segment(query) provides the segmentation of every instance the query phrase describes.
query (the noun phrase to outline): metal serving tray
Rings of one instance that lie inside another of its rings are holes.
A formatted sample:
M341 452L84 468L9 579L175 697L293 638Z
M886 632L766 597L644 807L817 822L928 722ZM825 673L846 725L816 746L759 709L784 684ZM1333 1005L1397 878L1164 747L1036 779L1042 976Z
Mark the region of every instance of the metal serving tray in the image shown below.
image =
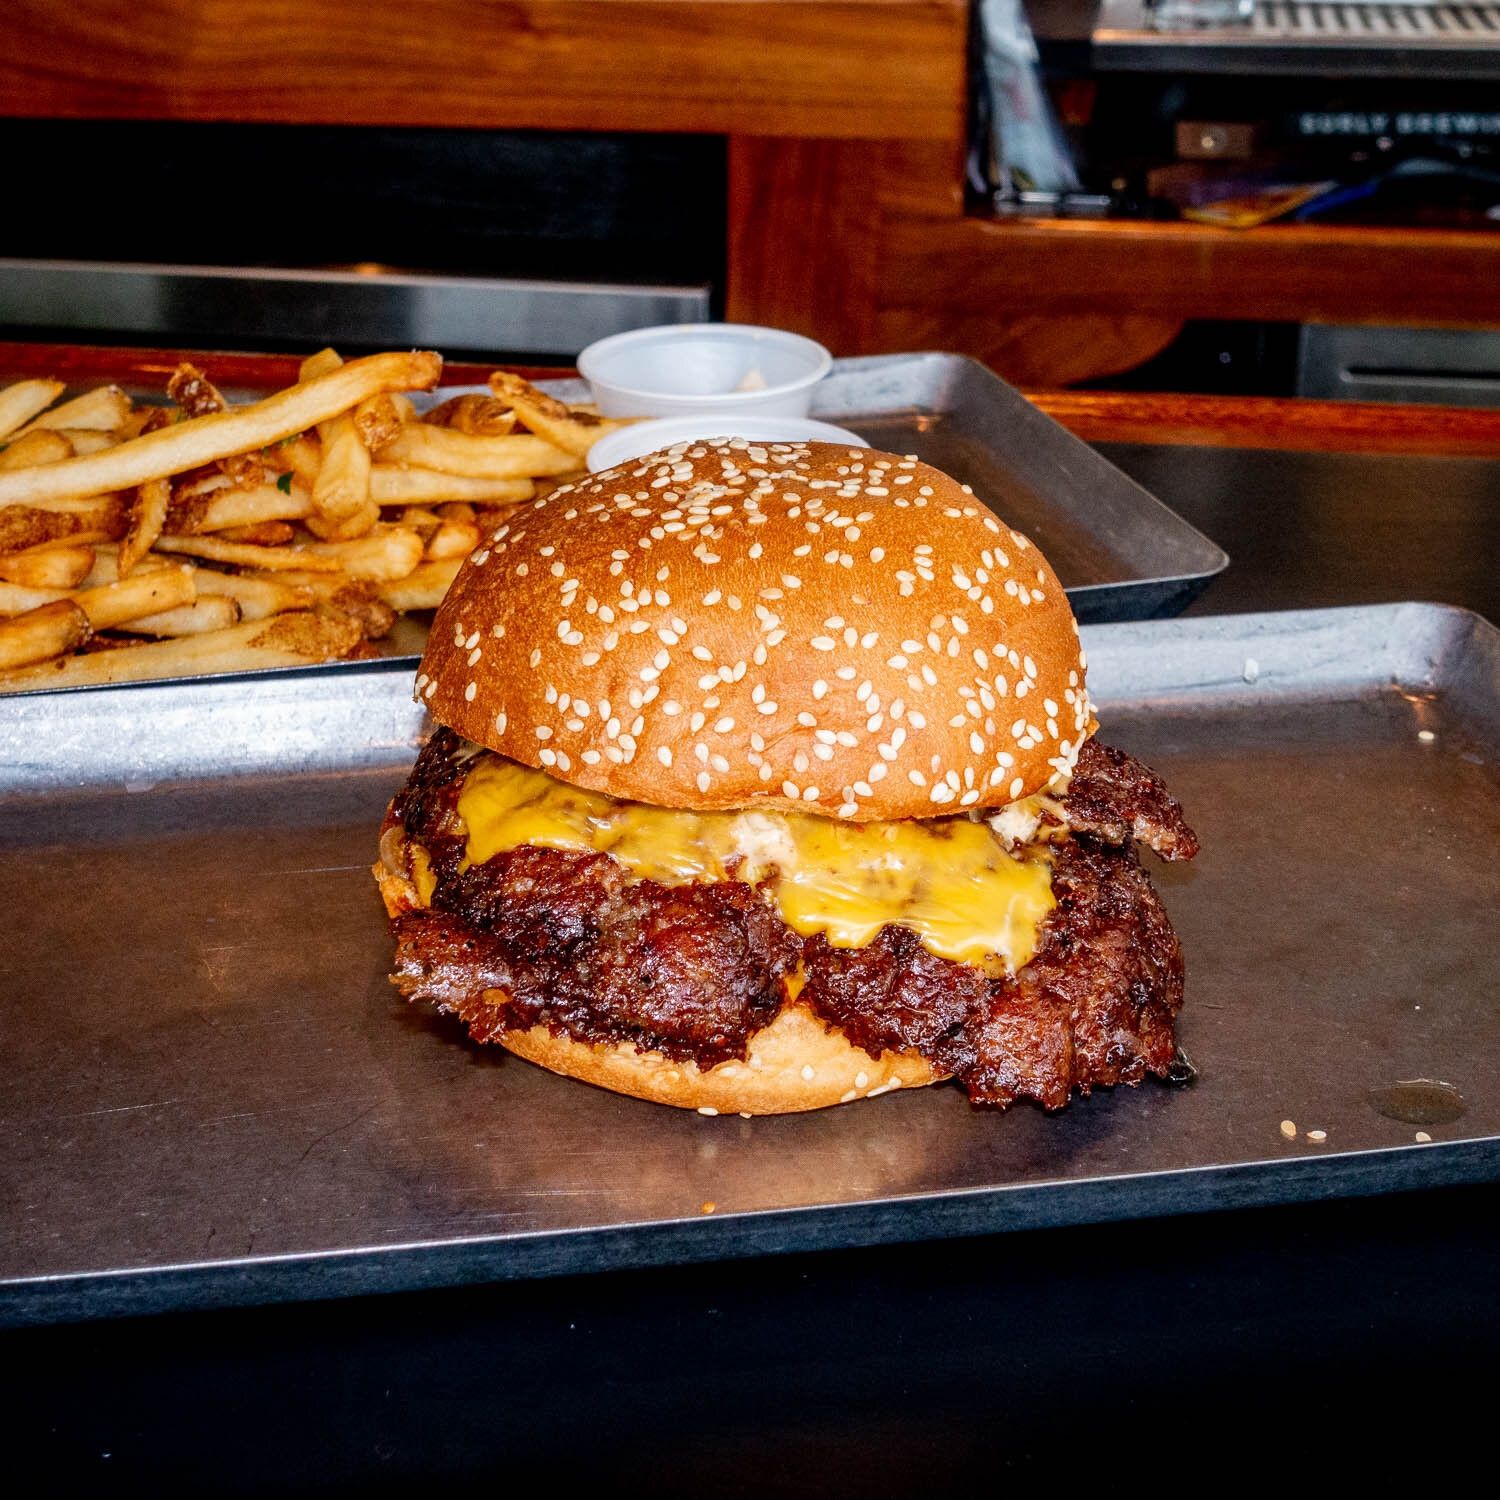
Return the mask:
M1500 631L1458 609L1407 605L1099 627L1085 632L1105 735L1163 770L1204 840L1190 867L1151 863L1187 954L1188 998L1179 1033L1197 1080L1101 1092L1052 1117L1031 1106L984 1113L947 1085L804 1116L710 1119L605 1093L468 1042L453 1023L400 1001L385 978L392 950L369 872L379 818L426 732L404 669L378 663L335 677L312 673L38 696L0 703L0 942L6 955L0 1321L29 1322L390 1290L1364 1194L1500 1178L1500 953L1493 922L1500 905Z

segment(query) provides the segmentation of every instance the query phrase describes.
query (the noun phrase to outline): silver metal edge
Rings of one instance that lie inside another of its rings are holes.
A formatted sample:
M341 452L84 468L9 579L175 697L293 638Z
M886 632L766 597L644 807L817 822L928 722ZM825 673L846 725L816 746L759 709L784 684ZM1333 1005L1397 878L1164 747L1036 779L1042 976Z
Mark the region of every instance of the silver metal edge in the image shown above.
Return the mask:
M457 276L382 270L377 273L306 268L216 267L141 263L0 259L0 322L62 328L113 328L125 333L169 336L201 326L214 328L226 338L283 336L291 318L307 338L343 342L429 344L462 349L497 348L568 356L601 336L651 324L701 321L710 311L708 286L643 285Z
M412 666L396 661L363 663L336 675L318 669L88 689L0 698L0 798L89 788L136 790L211 774L297 774L410 763L429 728L424 712L411 700ZM1465 701L1500 696L1500 630L1474 613L1453 606L1404 603L1087 626L1080 634L1089 659L1089 689L1100 708L1124 708L1147 698L1177 707L1253 707L1341 690L1355 691L1378 681L1426 691L1453 680Z

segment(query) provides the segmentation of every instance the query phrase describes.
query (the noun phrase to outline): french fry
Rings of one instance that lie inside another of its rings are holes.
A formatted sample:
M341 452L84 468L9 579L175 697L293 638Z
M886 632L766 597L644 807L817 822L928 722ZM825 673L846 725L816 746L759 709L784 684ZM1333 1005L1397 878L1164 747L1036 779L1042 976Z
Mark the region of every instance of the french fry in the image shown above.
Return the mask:
M234 599L221 595L195 599L192 603L123 621L117 628L130 633L169 637L198 634L224 629L241 621L241 610Z
M241 573L238 577L256 582L280 582L302 591L308 606L332 601L343 589L366 587L356 583L340 569L323 572L313 572L289 570L283 572Z
M299 366L299 381L305 383L318 379L329 374L343 366L344 362L333 348L326 348L304 359Z
M461 567L463 559L456 557L422 563L403 578L379 585L376 591L379 598L398 612L436 608L441 602Z
M102 530L74 530L64 535L35 544L33 550L39 550L77 546L86 546L92 549L102 546L115 548L118 544L119 532L110 533Z
M378 449L398 436L406 422L415 420L415 412L408 397L386 394L366 399L354 409L353 420L367 449L372 450Z
M71 590L53 587L24 585L0 581L0 617L18 615L55 601L68 598Z
M484 503L510 503L531 499L537 488L530 478L478 478L377 463L371 468L371 493L379 505L457 501Z
M304 435L279 445L271 451L272 458L283 466L283 472L291 472L297 481L310 491L316 480L322 464L322 456L320 444Z
M402 508L397 519L398 524L416 530L426 539L440 527L443 519L435 509L419 505L409 505Z
M58 435L66 439L75 455L98 452L118 445L119 439L111 432L85 428L60 428L54 429Z
M19 470L38 465L50 465L72 457L75 453L71 442L60 433L44 428L34 428L32 431L10 443L0 452L0 470Z
M242 620L254 620L285 612L307 608L315 602L314 590L287 580L290 575L273 573L258 578L245 573L228 573L179 563L166 556L151 551L137 565L138 571L189 566L198 598L220 596L232 599L239 605ZM108 545L97 548L94 568L84 581L86 587L115 581L118 577L116 553ZM305 574L304 576L331 583L335 587L349 582L343 574Z
M275 394L255 404L184 421L144 434L103 452L71 458L38 469L0 472L0 506L118 490L276 443L381 392L431 388L441 373L441 359L434 353L415 352L371 355L348 363L330 373Z
M268 521L300 520L312 512L312 497L305 487L294 480L284 489L277 485L263 485L248 489L222 488L173 507L172 518L175 534L190 535L221 531L230 527L255 525Z
M345 414L322 425L322 462L311 492L312 508L305 521L313 534L327 541L343 541L362 536L379 520L378 504L371 496L370 481L371 459L353 419Z
M0 440L4 439L25 425L52 404L65 388L62 381L50 379L31 379L17 382L0 390Z
M270 546L291 542L297 534L294 526L285 521L273 520L221 529L217 534L225 541L255 545Z
M241 618L248 621L306 608L314 602L312 590L282 581L279 577L263 579L243 574L226 574L207 569L194 569L194 582L201 602L211 596L232 598L238 606ZM333 575L312 575L320 577Z
M629 419L608 419L571 409L566 404L539 390L520 375L498 370L489 377L489 385L497 399L510 405L527 429L576 458L584 457L592 445L605 435L630 424Z
M149 571L81 591L71 599L85 614L93 630L113 628L136 618L192 603L197 596L190 567L171 567Z
M335 560L337 566L356 581L386 582L405 576L422 560L423 540L415 531L400 527L388 527L350 541L310 543L300 550L324 558Z
M516 426L516 414L509 404L494 397L470 393L450 398L427 411L421 419L427 424L451 429L472 435L495 436L509 434Z
M327 599L319 602L315 607L321 611L341 614L356 621L366 639L377 639L387 634L395 624L396 612L377 597L372 586L361 583L350 583Z
M108 495L80 501L58 501L46 508L17 505L0 507L0 551L11 552L47 542L77 535L118 537L123 534L126 524L124 504L118 496Z
M123 528L126 505L123 495L112 493L98 495L80 496L57 496L19 503L25 508L33 510L43 510L77 517L96 516L111 508L120 519ZM0 479L9 477L0 473Z
M267 467L258 454L238 454L219 459L216 466L234 486L253 487L264 484L267 480Z
M103 543L93 548L95 559L91 570L80 583L81 588L92 588L107 583L118 581L120 576L118 563L119 543ZM137 573L172 567L187 567L191 565L174 558L151 551L143 555L137 562L133 571Z
M296 570L333 572L339 570L340 565L335 559L316 556L310 548L291 546L266 547L226 542L207 536L181 536L175 535L161 535L156 542L157 550L273 571Z
M455 557L464 558L479 545L480 537L479 528L473 522L444 521L427 540L424 552L425 560L436 560Z
M502 479L556 474L579 468L579 456L529 432L490 437L475 436L421 423L409 424L395 441L385 446L377 456L382 463L401 463L467 477Z
M295 585L315 609L347 615L357 619L367 637L372 639L386 633L394 622L394 612L378 598L379 586L365 581L357 581L344 572L325 574L286 574L279 577L295 579ZM275 574L262 579L251 579L255 582L274 581Z
M200 469L181 476L174 476L171 481L172 498L175 504L199 499L237 487L231 477L216 467Z
M50 602L0 622L0 671L8 671L72 651L85 643L91 634L90 622L84 611L72 600L63 599Z
M130 503L130 524L118 553L119 576L128 576L145 553L149 550L161 533L166 518L171 489L165 478L149 480L138 486Z
M0 556L0 580L27 587L71 589L78 586L94 565L94 551L86 546L61 546L53 544L43 544L26 550Z
M18 437L36 428L49 428L69 431L92 430L113 433L127 421L133 412L130 399L118 386L99 387L44 411L26 426L17 430L12 436Z
M249 622L218 631L45 662L0 676L0 692L145 680L196 673L225 673L312 664L343 657L358 649L363 637L358 623L346 616L307 610Z
M227 404L220 393L207 378L190 363L183 363L178 365L167 381L167 396L180 407L186 417L198 417L226 410Z

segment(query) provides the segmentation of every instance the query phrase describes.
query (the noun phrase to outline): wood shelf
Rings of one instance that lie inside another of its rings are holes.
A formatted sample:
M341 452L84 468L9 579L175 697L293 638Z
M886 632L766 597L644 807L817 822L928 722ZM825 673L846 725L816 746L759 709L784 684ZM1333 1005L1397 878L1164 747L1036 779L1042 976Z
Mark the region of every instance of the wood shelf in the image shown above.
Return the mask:
M970 353L1019 385L1058 386L1135 367L1167 345L1189 318L1460 327L1500 326L1500 232L1275 225L1239 232L1183 223L993 220L966 215L961 186L961 142L766 141L732 142L730 316L779 323L822 337L843 353L938 348ZM793 268L810 261L829 296L810 298Z
M1127 305L1140 316L1414 324L1458 327L1500 322L1500 231L1273 224L1240 231L1180 222L957 219L937 227L919 216L898 226L904 237L897 251L920 263L938 301L954 307L1025 306L1039 290L1063 314L1105 314Z

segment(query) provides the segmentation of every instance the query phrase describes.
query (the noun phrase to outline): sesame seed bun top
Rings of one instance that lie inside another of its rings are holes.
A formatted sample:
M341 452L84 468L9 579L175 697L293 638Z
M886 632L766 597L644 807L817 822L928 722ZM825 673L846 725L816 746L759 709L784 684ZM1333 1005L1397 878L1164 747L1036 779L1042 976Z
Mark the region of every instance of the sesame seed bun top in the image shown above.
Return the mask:
M476 742L580 786L657 805L704 810L761 805L861 820L921 817L1004 804L1039 789L1072 764L1091 722L1076 624L1060 583L1034 545L995 518L965 487L915 459L830 444L773 444L738 439L686 443L561 487L517 514L468 558L435 618L415 692L437 720Z

